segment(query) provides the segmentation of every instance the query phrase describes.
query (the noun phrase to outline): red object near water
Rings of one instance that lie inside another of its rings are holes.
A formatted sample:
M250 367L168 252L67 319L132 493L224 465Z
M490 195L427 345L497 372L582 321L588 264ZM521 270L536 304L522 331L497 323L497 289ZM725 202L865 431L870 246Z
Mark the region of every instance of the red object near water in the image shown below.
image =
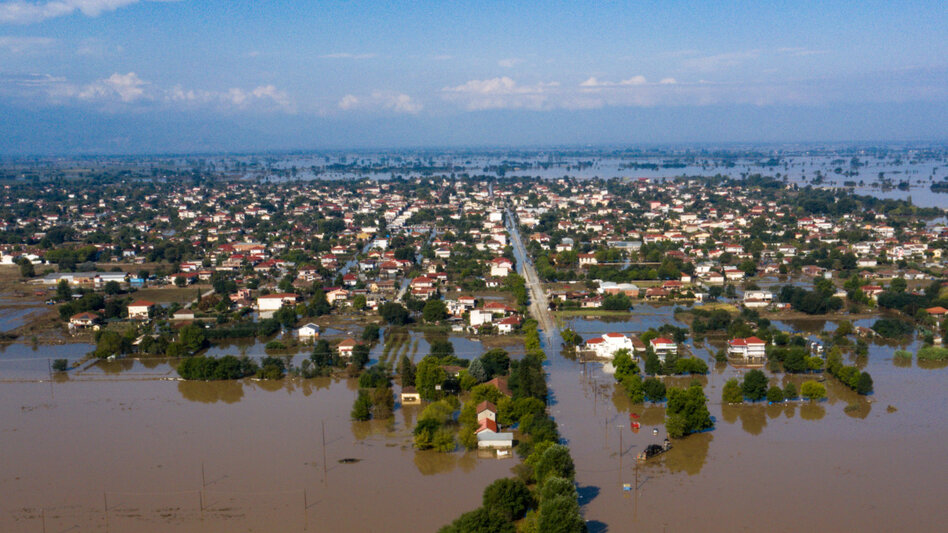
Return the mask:
M632 429L635 430L636 430L640 429L640 424L637 422L633 422L632 425Z
M638 419L639 417L639 415L635 413L630 413L630 418L633 419Z

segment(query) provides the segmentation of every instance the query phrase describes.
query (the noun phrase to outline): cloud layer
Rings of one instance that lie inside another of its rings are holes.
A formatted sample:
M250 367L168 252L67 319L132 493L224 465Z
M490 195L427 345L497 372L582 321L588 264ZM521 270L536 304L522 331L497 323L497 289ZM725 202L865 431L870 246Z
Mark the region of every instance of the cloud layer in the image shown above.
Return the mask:
M113 11L132 4L137 3L141 0L56 0L33 2L22 0L15 0L0 3L0 23L23 24L29 24L41 22L45 20L74 14L78 12L90 17L96 17L105 12ZM177 1L175 0L146 0L150 1Z

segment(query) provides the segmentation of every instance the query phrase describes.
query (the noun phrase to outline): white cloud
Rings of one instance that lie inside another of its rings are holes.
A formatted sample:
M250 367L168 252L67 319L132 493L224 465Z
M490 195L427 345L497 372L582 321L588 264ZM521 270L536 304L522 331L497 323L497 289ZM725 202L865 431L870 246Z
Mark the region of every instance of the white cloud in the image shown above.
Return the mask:
M381 110L385 110L397 113L412 114L417 114L423 109L423 105L406 94L397 92L379 91L374 91L371 95L362 97L351 94L346 94L337 104L339 108L344 111L351 111L360 110L364 111Z
M55 39L44 37L30 37L8 36L0 36L0 50L5 50L14 54L18 54L38 51L50 48L56 43Z
M369 59L377 57L377 55L373 53L364 53L358 54L341 52L343 53L337 53L325 54L318 57L328 59Z
M619 84L624 86L631 85L643 85L647 83L646 77L640 75L624 80L620 81Z
M127 103L146 97L146 89L147 83L139 78L133 71L126 74L113 73L109 78L99 80L80 89L75 95L79 98L85 100L113 99L117 96L121 101Z
M523 60L518 58L506 58L498 61L498 66L505 68L511 68L523 62Z
M796 57L802 57L816 55L822 55L830 52L827 50L817 50L800 47L785 47L777 49L777 52Z
M549 107L549 92L559 87L559 82L539 83L532 85L520 85L511 78L503 77L481 80L471 80L461 85L442 88L442 95L444 99L462 104L465 108L472 110L525 108L530 109L544 109Z
M618 82L602 81L595 77L591 77L581 83L580 86L586 89L596 89L609 87L630 86L643 85L647 84L647 79L641 75L637 75L628 79L622 80Z
M670 77L665 78L661 79L659 83L663 85L673 85L677 83L677 79Z
M110 12L132 4L137 3L141 0L57 0L39 1L14 0L0 3L0 23L28 24L40 22L48 19L70 15L79 12L90 17L96 17L105 12ZM177 1L175 0L147 0L151 1Z

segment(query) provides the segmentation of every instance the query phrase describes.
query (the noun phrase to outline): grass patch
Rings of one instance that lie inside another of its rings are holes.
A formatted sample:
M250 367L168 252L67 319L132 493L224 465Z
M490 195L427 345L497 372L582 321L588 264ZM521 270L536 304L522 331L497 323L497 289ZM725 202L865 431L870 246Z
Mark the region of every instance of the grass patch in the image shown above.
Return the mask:
M930 345L922 348L917 352L917 358L921 361L943 361L948 360L948 348Z

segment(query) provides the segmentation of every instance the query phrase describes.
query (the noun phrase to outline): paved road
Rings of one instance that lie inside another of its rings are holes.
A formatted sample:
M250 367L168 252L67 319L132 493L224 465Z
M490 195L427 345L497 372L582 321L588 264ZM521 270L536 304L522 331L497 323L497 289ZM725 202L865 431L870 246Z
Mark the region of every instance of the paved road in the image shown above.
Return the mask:
M558 331L549 308L549 303L534 266L526 251L516 222L509 207L506 210L508 231L514 248L514 254L521 269L521 274L525 279L527 288L530 292L530 305L531 313L538 322L540 328L546 336L547 346L553 347Z

